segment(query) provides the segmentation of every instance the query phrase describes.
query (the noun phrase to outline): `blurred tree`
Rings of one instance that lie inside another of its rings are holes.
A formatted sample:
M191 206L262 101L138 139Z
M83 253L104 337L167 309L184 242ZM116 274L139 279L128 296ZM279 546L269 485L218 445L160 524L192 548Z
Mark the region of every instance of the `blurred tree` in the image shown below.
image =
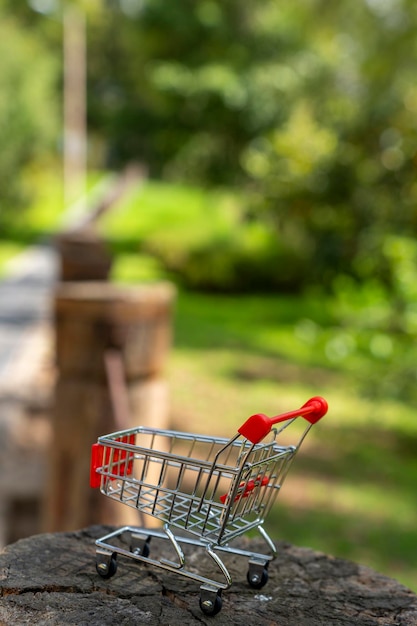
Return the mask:
M3 2L0 6L0 144L0 221L4 222L9 214L25 199L24 172L29 165L43 158L48 151L56 150L57 142L57 113L56 86L57 64L53 57L46 53L39 41L29 29L23 29L3 8Z
M414 75L417 52L417 7L409 0L359 0L354 7L346 0L334 4L323 1L259 0L244 4L239 0L184 0L174 3L163 0L112 0L93 25L90 64L90 127L109 138L111 163L119 163L133 157L146 159L155 173L190 181L235 185L245 192L248 219L263 220L289 251L288 264L298 258L299 284L315 281L330 285L336 273L346 272L361 280L376 274L388 281L390 270L382 250L385 232L415 234L417 189L415 182L417 135L416 121L417 99Z
M320 17L315 19L312 12L308 36L298 54L308 65L301 89L284 124L265 133L248 147L243 164L256 189L258 206L276 225L280 235L309 251L309 265L306 269L307 280L329 284L339 272L349 273L362 280L374 276L390 281L390 268L385 261L383 241L387 233L414 233L416 225L415 188L413 192L417 143L416 124L409 100L415 89L412 71L416 60L417 8L399 0L391 3L374 0L356 3L354 10L345 1L331 6L318 0L309 4Z
M270 286L280 284L271 251L276 244L285 288L315 282L330 286L339 272L364 280L374 275L390 284L394 280L393 257L386 254L384 243L387 234L414 237L417 225L417 186L415 179L417 144L417 91L414 75L417 58L417 5L411 0L357 0L354 5L348 0L331 3L324 0L253 0L249 4L236 0L77 0L88 13L89 87L88 119L91 144L106 146L106 163L116 167L133 158L147 161L152 174L195 182L236 186L244 196L244 223L257 222L263 225ZM35 22L26 3L0 0L0 6L15 7L19 20L35 24L34 34L46 33L45 20ZM59 0L29 0L40 9L53 4L63 6ZM48 44L56 47L57 31L49 27Z

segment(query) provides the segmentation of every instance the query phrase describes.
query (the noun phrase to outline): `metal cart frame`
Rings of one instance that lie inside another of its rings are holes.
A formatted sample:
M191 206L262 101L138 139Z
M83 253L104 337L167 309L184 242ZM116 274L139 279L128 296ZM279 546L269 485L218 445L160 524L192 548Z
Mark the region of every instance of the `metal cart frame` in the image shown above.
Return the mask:
M90 481L92 487L98 487L104 495L134 508L163 522L163 529L126 526L111 533L96 541L96 570L104 579L115 575L119 555L179 574L200 583L200 608L206 615L215 615L222 607L221 592L231 586L233 580L220 554L231 553L247 558L249 565L247 576L248 583L255 589L263 588L268 579L268 565L276 556L275 545L263 527L264 520L274 503L294 457L311 426L327 412L327 403L323 398L314 397L299 409L270 418L262 414L252 415L240 428L232 439L142 427L117 432L99 438L97 443L93 444ZM202 548L216 566L221 580L207 577L188 567L183 548L187 545ZM255 553L231 546L229 542L252 529L257 529L268 547L267 554ZM304 417L308 423L295 445L279 445L279 435L298 417ZM150 542L152 538L169 542L174 555L173 559L153 559L150 555ZM172 528L180 530L174 535Z

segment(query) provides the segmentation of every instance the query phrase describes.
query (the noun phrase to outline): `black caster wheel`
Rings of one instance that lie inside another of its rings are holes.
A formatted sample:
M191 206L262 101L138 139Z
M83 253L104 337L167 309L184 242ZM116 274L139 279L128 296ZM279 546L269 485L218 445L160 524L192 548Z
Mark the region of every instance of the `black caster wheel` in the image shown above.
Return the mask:
M247 579L248 583L252 588L256 589L260 589L265 586L268 581L269 576L268 571L265 566L261 571L260 569L252 570L250 568L247 574Z
M131 551L132 553L145 558L149 557L150 551L150 547L148 543L144 543L143 547L133 546L131 547Z
M219 613L222 607L222 597L218 592L215 596L213 593L213 597L205 596L200 598L200 608L203 613L208 616L214 616Z
M110 560L106 562L102 560L96 562L96 570L99 575L104 579L109 579L116 574L117 568L117 561L115 556L111 556Z
M147 537L141 534L132 534L131 538L130 549L132 554L146 558L148 558L150 553L150 543L151 537Z

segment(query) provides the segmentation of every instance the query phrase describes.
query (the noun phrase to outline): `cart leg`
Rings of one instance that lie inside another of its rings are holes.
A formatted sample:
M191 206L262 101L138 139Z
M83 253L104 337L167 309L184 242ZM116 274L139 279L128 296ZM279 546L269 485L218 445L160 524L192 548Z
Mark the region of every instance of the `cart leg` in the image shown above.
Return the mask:
M178 563L172 561L168 559L161 558L160 561L162 565L166 565L169 567L173 567L177 569L183 568L185 564L185 556L183 551L180 545L175 536L170 529L168 524L164 524L164 531L167 537L170 541L175 551L178 558Z
M96 569L99 575L104 579L109 579L116 573L117 569L117 554L115 553L98 548L96 551Z
M275 544L261 524L257 528L258 531L261 535L268 546L271 552L272 558L275 558L277 555L277 550Z
M205 615L212 616L216 615L220 611L222 607L221 589L218 589L209 585L202 585L200 588L200 609Z

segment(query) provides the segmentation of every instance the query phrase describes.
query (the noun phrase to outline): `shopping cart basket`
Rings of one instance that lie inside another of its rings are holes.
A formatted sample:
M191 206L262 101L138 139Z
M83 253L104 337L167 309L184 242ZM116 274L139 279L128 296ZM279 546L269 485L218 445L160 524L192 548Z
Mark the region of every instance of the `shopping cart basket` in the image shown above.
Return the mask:
M118 554L188 577L200 583L200 607L205 614L214 615L220 610L222 602L221 592L231 586L231 576L220 554L231 553L247 557L249 564L247 579L252 588L261 589L268 580L268 564L276 555L275 545L263 527L263 523L277 496L293 459L309 429L327 412L327 403L322 397L313 397L299 409L270 418L262 414L253 415L239 428L237 434L231 439L142 427L117 432L99 438L92 448L90 483L92 487L99 487L103 494L164 522L163 528L140 528L125 526L96 541L96 570L104 579L115 575ZM219 581L188 568L183 548L185 544L204 549L215 564ZM268 554L260 554L230 546L229 542L251 529L257 529L268 546ZM153 537L169 541L175 560L150 558L150 541ZM306 418L307 424L295 444L282 445L283 431L298 417ZM171 529L179 529L175 535ZM127 539L129 547L122 541Z

